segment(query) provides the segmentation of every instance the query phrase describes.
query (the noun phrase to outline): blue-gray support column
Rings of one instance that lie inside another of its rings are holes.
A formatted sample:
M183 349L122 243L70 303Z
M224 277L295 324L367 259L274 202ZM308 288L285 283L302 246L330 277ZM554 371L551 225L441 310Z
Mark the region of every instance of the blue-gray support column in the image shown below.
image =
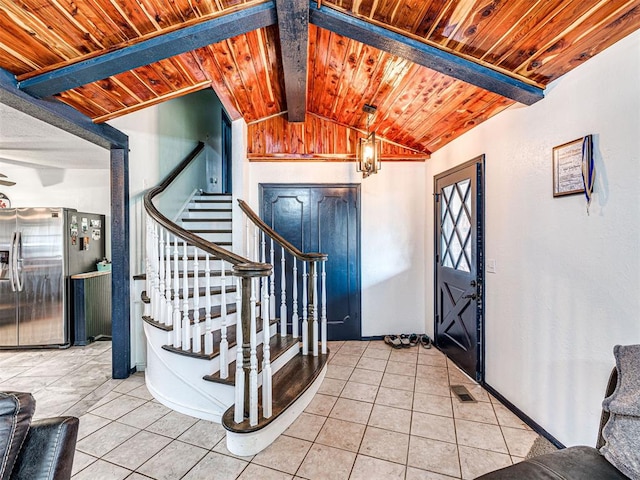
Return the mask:
M129 224L129 187L128 148L111 148L111 239L112 261L112 372L113 378L120 379L128 377L131 370L130 301L130 282L131 278L129 265L130 259Z

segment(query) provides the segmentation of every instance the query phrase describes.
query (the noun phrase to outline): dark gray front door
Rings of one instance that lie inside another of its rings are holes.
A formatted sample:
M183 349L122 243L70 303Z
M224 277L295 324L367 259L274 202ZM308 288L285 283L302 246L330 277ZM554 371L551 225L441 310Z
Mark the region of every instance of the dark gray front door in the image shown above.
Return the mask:
M482 381L482 339L482 284L483 280L482 223L482 177L484 160L483 156L435 177L435 240L436 262L435 341L437 346L472 378Z
M327 282L327 319L329 340L361 339L360 297L360 253L359 185L281 185L266 184L261 186L261 218L277 232L303 252L320 252L329 254L326 266ZM276 298L280 298L280 251L275 250ZM291 289L292 281L292 258L286 255L286 283ZM292 312L291 299L287 305L287 311ZM301 299L301 285L299 284L299 299Z

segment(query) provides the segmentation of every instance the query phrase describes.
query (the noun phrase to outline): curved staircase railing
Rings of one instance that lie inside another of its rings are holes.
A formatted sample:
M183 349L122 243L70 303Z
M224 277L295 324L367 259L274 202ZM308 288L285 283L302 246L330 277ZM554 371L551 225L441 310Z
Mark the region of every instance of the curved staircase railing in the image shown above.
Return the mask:
M146 244L146 302L144 316L146 321L169 332L170 348L188 355L211 358L219 356L219 378L235 385L233 420L236 424L247 423L253 427L268 420L273 414L272 367L270 358L271 320L275 319L274 250L276 244L282 251L280 267L285 272L285 251L293 257L294 286L290 287L293 309L288 317L286 275L281 275L279 335L283 337L289 335L287 321L291 320L291 336L299 339L298 322L298 264L302 264L302 354L318 356L318 344L322 353L326 354L326 254L301 252L265 224L242 200L238 202L247 219L247 232L252 231L246 238L247 256L241 256L176 224L160 212L154 202L206 147L200 143L158 186L148 190L144 197L144 206L147 213ZM227 271L237 277L235 285L228 286ZM235 312L226 301L235 291ZM262 342L262 362L260 375L257 351ZM219 277L219 287L212 288L213 271ZM321 293L317 290L319 263L321 272ZM213 293L219 296L219 306L213 304ZM267 238L270 244L270 256L265 253ZM319 327L317 313L319 304L322 312ZM235 331L234 338L230 338L230 329ZM235 369L229 368L235 360Z
M246 233L245 244L247 248L247 256L252 257L255 261L270 262L272 266L275 260L275 254L274 243L280 247L280 272L286 272L286 253L289 253L292 264L292 284L290 289L292 293L292 312L291 316L292 334L295 338L299 336L298 323L298 261L302 266L302 343L303 355L309 354L318 355L318 346L320 342L322 355L327 353L326 277L326 262L328 258L327 254L321 253L303 253L271 228L242 200L238 199L240 208L246 216ZM287 330L286 319L288 318L286 296L287 290L286 275L280 274L280 331L283 336ZM275 316L275 271L270 273L270 286L263 285L263 291L269 290L269 300L272 307L271 314ZM318 323L318 265L321 272L320 294L321 314ZM266 248L267 240L269 240L269 255L267 256ZM317 329L320 322L320 332Z

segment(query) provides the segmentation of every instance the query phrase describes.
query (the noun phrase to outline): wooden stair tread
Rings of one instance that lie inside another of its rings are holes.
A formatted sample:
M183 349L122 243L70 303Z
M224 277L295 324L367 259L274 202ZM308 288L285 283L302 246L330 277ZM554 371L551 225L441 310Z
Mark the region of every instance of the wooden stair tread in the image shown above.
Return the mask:
M288 335L282 338L278 333L270 339L270 360L272 363L279 357L286 352L293 346L299 342L299 339ZM203 379L208 381L230 385L235 385L235 379L236 361L229 364L229 377L225 379L220 378L220 371L204 376ZM256 351L258 362L258 372L262 372L262 364L264 351L263 344L259 344Z
M143 320L152 325L167 331L172 331L174 326L169 326L158 322L151 317L147 316L142 316ZM211 318L214 319L220 318L222 316L221 305L211 306ZM206 307L200 307L199 310L199 315L198 319L200 323L206 320ZM234 314L236 311L236 303L227 303L227 314ZM194 310L190 309L188 312L188 316L192 325L194 322Z
M222 288L219 286L211 286L210 289L210 295L220 295L222 292ZM205 300L206 286L204 287L199 287L198 290L199 294L199 298L203 301ZM236 293L237 289L236 285L231 285L226 287L225 292L228 293ZM141 298L144 303L149 303L150 300L146 292L147 291L142 291ZM189 288L188 291L187 298L193 298L194 290L193 288ZM178 294L178 298L182 300L184 299L183 290L184 289L180 288ZM172 288L171 291L171 300L174 300L175 296Z
M222 288L218 286L211 286L210 289L210 295L220 295L222 292ZM203 302L205 297L206 291L206 286L198 288L199 293L199 297ZM238 287L234 286L227 286L225 290L226 293L235 293ZM193 298L194 290L193 288L189 288L187 298ZM184 299L183 290L184 289L180 289L178 299ZM171 301L175 298L173 291L172 292Z
M223 245L226 247L231 246L231 242L212 242L210 243L214 243L217 245ZM184 244L182 242L178 242L178 248L180 249L184 248ZM170 247L175 247L176 243L172 241L166 244L172 246ZM197 230L191 230L192 232L197 233ZM189 247L193 247L193 245L186 245ZM180 256L180 260L182 260L182 256ZM205 256L201 257L204 258L204 257Z
M212 353L208 355L203 352L197 353L192 351L192 347L188 350L184 350L180 348L177 348L172 345L163 345L162 349L181 355L201 359L210 360L219 355L220 350L221 334L221 330L215 330L213 333L213 338L214 348ZM229 349L236 345L236 324L227 327L227 340ZM257 318L257 333L262 332L262 322L260 318ZM201 338L201 344L204 351L204 338ZM277 322L276 318L269 323L272 325ZM205 333L201 335L204 337Z
M147 276L145 272L140 274L133 275L133 280L146 280ZM213 270L209 272L211 277L218 277L222 276L222 270ZM231 280L233 276L233 270L225 270L225 276ZM206 272L202 270L199 270L198 275L199 278L206 278ZM187 274L187 278L194 278L194 272L190 269ZM185 276L181 270L178 274L179 278L183 278ZM204 257L201 258L204 260Z
M272 376L272 394L273 398L272 415L268 420L262 417L263 412L259 411L259 420L257 425L251 426L248 418L237 425L234 421L234 406L230 407L224 414L222 418L222 424L225 429L237 433L250 433L264 428L286 411L309 387L319 375L328 360L329 351L326 355L320 354L316 357L311 355L305 356L299 354L288 362L285 366ZM262 392L260 388L258 405L262 404Z

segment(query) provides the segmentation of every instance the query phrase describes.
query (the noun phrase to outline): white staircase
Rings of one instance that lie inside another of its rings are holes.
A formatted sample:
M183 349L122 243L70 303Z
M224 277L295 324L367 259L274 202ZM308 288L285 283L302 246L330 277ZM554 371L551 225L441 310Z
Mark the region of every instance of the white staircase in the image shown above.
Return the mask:
M326 339L318 348L320 336L325 330L318 326L319 292L317 288L322 257L312 253L313 261L292 259L295 272L299 270L300 277L293 286L280 285L277 310L282 318L275 318L276 296L273 273L274 241L256 227L246 228L248 250L244 258L232 252L232 199L230 195L196 194L181 215L175 228L151 204L151 199L167 186L151 190L144 204L149 214L147 238L147 265L144 324L147 341L147 386L156 399L173 409L189 415L222 423L228 431L227 446L232 453L251 456L266 447L296 419L310 401L325 376L327 354ZM292 291L296 312L287 312L284 297ZM285 249L276 244L282 251L281 269L285 266ZM298 317L301 321L302 339L298 336ZM298 290L302 291L298 308Z
M180 217L180 223L182 227L194 233L207 240L230 249L232 245L232 196L227 194L215 194L201 193L194 196Z

